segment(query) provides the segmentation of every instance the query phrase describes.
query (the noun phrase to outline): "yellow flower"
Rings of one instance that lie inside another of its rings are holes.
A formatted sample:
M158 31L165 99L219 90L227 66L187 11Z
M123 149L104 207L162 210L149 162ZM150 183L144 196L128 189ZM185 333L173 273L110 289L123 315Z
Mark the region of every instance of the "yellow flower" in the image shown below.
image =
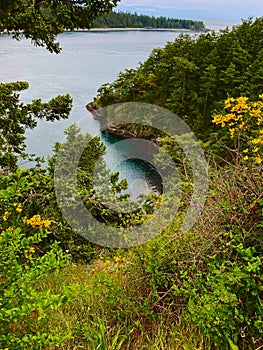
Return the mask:
M226 107L226 105L230 105L231 103L235 101L233 97L228 98L226 101L225 99L225 108L229 108L230 107Z
M22 207L21 203L14 203L15 208L16 206L16 211L19 213L23 212L22 211Z
M259 138L254 139L252 140L252 144L257 144L261 143L261 139Z
M233 107L232 106L231 112L235 112L239 111L241 107L239 106L241 105L237 105Z
M33 253L35 252L35 248L34 247L30 247L30 248L24 251L25 256L28 260L29 259L31 258Z
M246 161L250 158L246 155L243 159Z
M217 124L221 123L221 116L219 115L215 115L213 119L213 123Z
M235 133L235 128L231 128L230 130L230 134L231 138L233 138Z
M253 150L254 153L258 152L259 148L257 147L254 149Z
M261 99L263 99L263 94L260 94L259 97Z
M248 98L246 97L241 97L237 98L238 105L243 109L248 109L248 106L246 102L247 102Z
M120 257L116 256L114 256L114 260L116 263L120 261L122 259Z
M260 156L259 156L255 158L255 164L261 164L262 162L262 160Z
M30 225L35 228L46 228L50 226L51 222L50 220L42 220L40 215L38 214L39 215L34 215L32 218L28 219L25 217L23 218L23 222L29 225Z
M251 117L260 118L262 114L261 109L258 109L254 108L250 113L250 115Z
M242 129L246 126L245 122L242 122L239 127L241 129Z
M2 217L3 222L4 221L7 221L9 217L11 214L11 212L7 211L5 211Z
M106 269L111 263L111 261L107 259L106 261L105 259L105 263L104 261L103 265Z
M242 151L245 153L248 153L249 152L248 148Z

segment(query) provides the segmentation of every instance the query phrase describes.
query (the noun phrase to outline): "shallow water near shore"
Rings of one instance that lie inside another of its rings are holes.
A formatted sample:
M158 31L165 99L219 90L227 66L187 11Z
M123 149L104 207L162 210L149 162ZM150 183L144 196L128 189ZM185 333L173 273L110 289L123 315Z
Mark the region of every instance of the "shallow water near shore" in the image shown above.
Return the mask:
M45 101L57 95L69 93L74 99L73 109L70 118L64 121L50 123L40 121L37 128L27 133L27 152L46 157L52 154L52 147L56 141L61 142L65 139L63 132L68 126L85 118L88 132L93 136L100 135L100 126L98 121L94 120L85 107L88 102L92 101L100 85L114 80L120 72L127 68L136 68L140 62L145 60L154 48L164 46L167 41L172 41L181 34L183 30L161 31L90 31L66 32L58 37L62 47L62 51L59 55L51 54L43 48L35 47L27 40L17 41L6 35L0 35L0 82L20 81L29 81L30 88L21 94L21 98L25 103L41 97ZM130 191L133 197L141 193L147 193L150 188L160 188L159 178L150 166L142 162L127 160L132 152L138 155L139 152L132 143L125 150L119 149L115 138L102 138L109 150L105 158L109 167L114 171L120 171L121 178L126 177L130 184ZM197 35L196 32L184 31L188 34Z

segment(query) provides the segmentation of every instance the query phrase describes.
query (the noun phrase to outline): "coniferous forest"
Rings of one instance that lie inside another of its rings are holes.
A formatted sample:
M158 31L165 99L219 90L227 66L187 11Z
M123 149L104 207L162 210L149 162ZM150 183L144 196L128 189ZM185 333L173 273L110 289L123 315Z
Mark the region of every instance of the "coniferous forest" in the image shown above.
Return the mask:
M141 208L135 211L118 213L106 206L103 195L107 194L116 208L119 202L129 200L121 191L128 187L125 180L120 181L118 173L111 173L102 160L97 178L99 186L94 187L93 174L96 162L106 151L100 138L81 133L75 123L65 130L66 142L55 144L47 167L41 167L41 159L26 153L26 130L35 128L39 120L49 122L69 118L73 99L68 95L55 97L46 103L38 99L26 104L20 101L20 93L29 87L27 82L0 83L0 334L0 348L12 350L31 349L93 349L228 350L260 350L263 345L263 170L263 17L243 21L239 26L216 33L212 31L193 37L183 34L163 48L154 49L146 61L141 63L137 69L128 69L118 75L115 81L102 85L92 103L93 109L119 103L120 110L124 102L140 102L166 108L185 121L198 138L198 147L202 146L207 164L208 189L202 213L195 225L187 230L181 229L194 189L195 174L184 150L192 141L190 132L177 137L167 135L153 128L137 128L136 120L128 126L135 136L146 138L151 134L154 142L171 157L176 165L182 192L177 212L168 226L161 229L158 236L143 244L127 248L112 248L90 242L77 233L66 220L59 205L58 195L64 195L64 206L81 221L77 214L80 209L74 202L75 197L81 198L82 207L106 227L118 227L122 229L142 224L150 220L164 199L162 194L149 193ZM23 35L52 52L60 52L59 44L55 42L56 35L69 28L83 28L92 27L94 19L111 11L117 1L80 1L63 1L57 2L16 0L0 4L0 31L10 30L17 39ZM59 173L65 177L64 187L54 185ZM79 148L83 151L75 169L71 166ZM20 167L20 161L34 160L34 167ZM73 170L77 175L77 193L70 175ZM177 184L176 180L168 195L173 198ZM110 176L110 184L105 183L106 176ZM120 124L118 130L126 131Z
M122 12L112 12L102 16L94 21L93 26L96 28L150 28L154 29L158 28L179 29L185 29L201 31L206 29L202 21L197 21L186 19L181 19L167 18L162 16L160 17L155 17L151 16L134 14Z

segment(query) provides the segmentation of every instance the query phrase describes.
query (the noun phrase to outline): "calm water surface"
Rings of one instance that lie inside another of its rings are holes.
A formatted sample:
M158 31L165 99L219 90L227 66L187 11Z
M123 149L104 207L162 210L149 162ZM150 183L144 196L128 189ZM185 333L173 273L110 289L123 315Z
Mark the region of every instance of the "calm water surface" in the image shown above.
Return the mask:
M162 47L169 41L173 41L182 31L148 31L84 32L65 33L59 36L59 40L63 49L59 55L51 54L43 48L35 47L27 40L16 41L7 36L0 36L0 81L5 82L21 80L29 82L30 88L21 95L22 101L29 102L33 99L41 98L45 101L59 94L69 93L74 98L74 105L70 118L64 121L49 123L40 121L37 128L27 134L28 152L47 157L52 153L52 147L56 141L60 142L64 140L63 130L71 124L85 118L87 119L88 131L91 135L100 135L98 122L93 120L85 106L88 102L92 101L100 85L107 82L112 82L116 77L118 73L126 68L135 68L148 57L153 48ZM104 139L105 145L110 145L106 160L112 170L121 171L121 177L127 177L133 192L147 192L146 182L150 188L153 179L149 179L149 169L138 163L125 161L126 153L114 146L116 140ZM126 150L128 154L133 146Z

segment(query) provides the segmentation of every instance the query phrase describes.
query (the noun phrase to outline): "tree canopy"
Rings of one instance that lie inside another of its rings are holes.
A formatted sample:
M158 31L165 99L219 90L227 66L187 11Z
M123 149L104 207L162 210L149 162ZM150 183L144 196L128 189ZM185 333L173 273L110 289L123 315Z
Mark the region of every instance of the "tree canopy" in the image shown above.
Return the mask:
M0 32L10 32L18 39L23 36L32 40L36 46L45 46L49 51L57 53L60 51L59 43L55 42L56 36L66 30L73 30L76 28L90 28L94 20L101 15L110 11L120 0L43 0L0 0Z
M42 46L47 48L51 52L59 53L60 49L59 43L55 42L56 36L61 33L66 29L83 28L90 28L94 19L110 11L118 2L118 0L53 0L49 1L43 0L0 0L0 32L12 33L14 38L19 39L23 37L31 39L36 46ZM38 119L45 119L50 121L68 118L72 105L72 99L69 95L59 96L52 99L48 102L43 102L38 99L29 104L24 104L19 101L19 96L21 91L28 89L29 85L25 82L15 82L11 83L0 83L0 169L12 170L16 168L18 157L25 156L25 135L26 129L36 127Z
M113 11L108 14L103 15L94 21L94 27L101 28L162 28L181 29L202 30L206 29L202 21L195 21L187 19L179 19L163 17L164 16L158 17L143 15L134 14L122 12L117 12Z
M244 21L241 25L234 27L231 31L227 28L219 33L213 31L194 37L184 34L180 35L174 42L168 42L164 48L154 49L146 61L140 64L137 69L127 69L119 74L118 78L112 84L105 84L100 87L94 103L98 106L105 106L117 103L134 101L155 104L168 109L184 119L199 137L206 140L214 129L211 116L217 109L223 108L224 100L229 96L238 97L242 95L249 96L256 101L262 91L263 73L263 55L262 42L263 16L255 20L251 19Z

